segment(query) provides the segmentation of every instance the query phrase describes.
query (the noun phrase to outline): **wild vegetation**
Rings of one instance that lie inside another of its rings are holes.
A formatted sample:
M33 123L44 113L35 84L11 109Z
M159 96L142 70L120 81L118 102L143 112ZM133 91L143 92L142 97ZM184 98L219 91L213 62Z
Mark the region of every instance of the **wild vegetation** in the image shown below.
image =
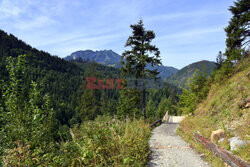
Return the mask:
M190 83L189 79L192 78L194 73L200 73L200 72L206 75L207 78L214 70L215 70L217 66L215 62L207 61L203 60L203 61L196 62L189 65L181 69L174 74L169 77L165 78L165 81L172 84L177 86L180 87L187 88L189 83Z
M239 0L234 3L236 4L228 9L232 12L232 17L228 25L225 29L227 36L226 42L227 46L225 53L219 52L217 59L217 69L208 77L201 73L194 75L188 86L189 88L183 90L183 94L180 95L180 100L178 104L182 113L190 115L180 124L179 133L183 138L192 144L192 146L200 152L204 153L207 160L211 162L212 166L224 166L222 160L217 158L203 147L202 145L195 141L194 133L199 133L208 138L210 138L211 132L220 129L225 130L226 136L222 143L215 141L225 149L230 150L230 144L228 139L232 137L239 137L244 141L249 141L249 112L250 78L250 65L249 34L249 21L250 10L249 12L250 4L247 0ZM249 153L250 149L249 143L231 152L249 163L250 160Z
M228 139L232 137L237 136L241 138L242 140L247 141L249 140L249 112L250 110L244 106L244 101L249 100L250 88L250 77L249 73L250 69L250 59L247 58L235 67L233 76L229 79L225 79L219 83L213 83L207 97L196 106L193 112L193 116L190 116L183 121L180 125L179 134L186 140L191 143L194 148L201 152L205 154L207 160L214 166L224 166L222 160L218 159L212 154L204 148L201 144L197 143L194 137L194 133L197 132L210 139L211 132L219 129L223 129L226 134L225 140L221 143L217 143L225 149L230 150L230 145ZM249 153L250 149L249 142L246 146L236 151L232 152L237 155L246 161L250 161Z
M226 42L227 46L225 53L219 52L216 65L211 62L200 62L181 70L173 76L170 82L161 82L157 76L159 74L157 66L161 64L158 48L150 43L155 37L154 31L146 31L141 20L136 25L131 25L133 35L128 38L125 46L131 48L124 52L122 68L118 69L79 59L68 61L33 48L10 34L0 31L0 111L0 166L142 166L146 165L149 153L148 140L150 136L150 130L149 123L163 117L167 110L171 115L184 114L189 116L180 126L179 133L199 151L204 153L208 160L215 166L222 166L222 161L218 159L214 160L214 156L205 150L201 145L194 141L193 133L198 132L209 138L212 131L220 128L225 130L227 136L225 141L219 144L226 149L230 149L227 139L234 136L239 136L244 140L249 140L249 109L245 103L250 94L249 41L250 32L249 27L249 0L239 0L229 9L233 16L225 30L227 34ZM104 80L131 77L142 80L141 86L136 82L142 89L127 89L127 80L124 80L123 89L87 89L86 77L96 77ZM233 153L249 162L249 143L244 147ZM146 89L146 79L155 79L155 84L162 83L162 89ZM182 89L176 86L182 86L189 79L188 86ZM156 68L146 68L149 63ZM111 65L117 62L107 62Z
M115 68L104 66L96 63L83 60L76 60L68 62L64 60L33 48L10 34L0 31L0 63L1 69L0 73L1 77L0 83L1 87L0 92L0 110L1 114L0 119L1 124L0 127L0 162L1 166L67 166L72 165L93 166L97 165L108 166L118 166L122 165L127 166L143 166L147 161L149 150L147 143L150 133L149 125L140 119L142 115L141 109L137 114L132 114L130 118L125 121L123 116L117 110L119 104L120 90L114 89L86 89L86 77L94 77L103 79L114 78L120 78L120 70ZM161 116L163 111L163 104L170 106L177 100L177 88L166 83L163 88L164 92L157 90L148 90L146 101L150 101L146 114L150 116L149 122ZM162 107L161 114L157 114L156 111L161 102ZM169 99L167 103L163 103L160 98ZM108 147L113 152L107 151Z
M128 119L126 122L110 117L105 117L101 116L103 117L99 117L94 121L87 121L79 126L74 127L72 131L73 139L71 142L66 142L62 144L67 153L66 161L67 165L74 164L77 166L85 165L83 166L143 166L147 163L149 152L148 144L148 140L150 136L150 130L149 125L142 120L134 120L132 121Z

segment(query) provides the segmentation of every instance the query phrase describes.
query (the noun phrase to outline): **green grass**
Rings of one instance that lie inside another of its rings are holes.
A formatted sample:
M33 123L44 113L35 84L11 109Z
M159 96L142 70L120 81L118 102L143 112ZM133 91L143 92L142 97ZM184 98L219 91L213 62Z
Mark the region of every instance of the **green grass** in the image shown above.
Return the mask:
M227 135L226 140L218 145L222 146L225 149L230 150L228 139L234 136L238 136L245 141L249 140L250 132L249 120L250 112L250 108L243 108L239 107L243 100L250 96L250 73L249 75L250 68L249 64L250 58L245 61L237 66L234 75L229 79L224 79L223 82L217 83L213 83L210 91L206 99L198 105L194 113L194 116L187 117L180 125L178 131L179 134L188 142L199 152L204 154L207 161L211 163L212 166L217 167L224 167L222 160L216 157L195 140L194 135L195 132L198 132L205 137L209 139L212 131L219 129L224 129ZM250 144L248 143L245 147L233 152L233 154L237 155L242 159L249 162L250 160Z
M51 143L51 145L45 145L51 152L44 153L42 149L40 148L31 149L30 144L22 141L17 141L17 147L6 150L6 153L3 158L3 166L32 166L75 167L87 166L91 167L108 166L106 167L119 166L134 166L136 167L145 166L148 161L150 151L148 143L151 130L148 123L143 120L121 121L111 117L101 116L96 119L97 120L83 122L82 124L75 127L71 130L72 140L68 140L60 143Z
M148 145L148 141L150 136L150 129L149 125L142 120L127 121L127 122L114 119L110 117L100 117L93 121L88 121L79 126L73 129L73 133L75 136L73 141L64 143L62 147L66 154L65 158L65 164L63 165L70 166L74 165L77 166L143 166L147 163L150 150Z

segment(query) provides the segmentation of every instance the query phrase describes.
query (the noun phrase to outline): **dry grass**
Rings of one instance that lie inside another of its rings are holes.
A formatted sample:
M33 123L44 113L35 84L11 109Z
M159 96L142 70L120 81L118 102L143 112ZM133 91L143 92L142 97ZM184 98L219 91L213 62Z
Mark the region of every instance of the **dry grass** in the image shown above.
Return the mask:
M67 166L109 166L144 166L148 160L148 156L150 152L148 142L150 135L150 129L149 125L142 120L126 121L128 122L116 120L110 117L101 116L103 117L99 117L94 121L89 121L85 122L80 126L73 129L74 136L75 136L73 141L69 143L65 143L63 147L66 151L66 155L65 159L67 162Z
M218 129L224 129L227 136L225 141L219 144L225 149L230 149L230 145L227 139L238 135L242 139L248 141L250 140L250 121L249 117L250 113L250 108L242 108L241 105L246 99L250 97L250 68L249 64L250 59L248 59L236 67L236 72L231 78L227 80L225 79L223 83L217 83L213 85L208 95L207 99L200 103L195 111L195 116L189 117L182 122L178 131L181 136L187 141L192 144L193 147L200 152L204 153L206 156L206 160L210 162L213 166L217 167L224 166L223 162L219 159L212 155L200 144L196 142L193 134L197 132L201 133L204 137L210 138L211 132ZM250 160L250 144L248 143L246 147L242 148L237 151L233 152L233 154L237 155L241 158L249 162Z

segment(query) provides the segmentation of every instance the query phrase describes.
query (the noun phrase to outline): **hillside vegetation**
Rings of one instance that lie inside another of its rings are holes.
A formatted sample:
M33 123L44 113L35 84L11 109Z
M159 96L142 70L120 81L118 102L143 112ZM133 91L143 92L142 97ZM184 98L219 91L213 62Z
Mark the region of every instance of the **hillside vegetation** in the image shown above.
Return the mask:
M180 87L186 87L186 85L189 79L192 78L194 73L197 72L202 72L206 74L208 76L210 75L212 71L216 68L216 66L215 62L213 62L204 60L202 61L196 62L184 67L185 68L183 68L175 73L171 76L165 79L166 82L173 84Z
M11 34L8 34L0 30L0 82L0 94L4 93L4 85L9 85L9 73L6 67L8 57L16 58L20 55L25 54L25 66L26 68L22 76L24 83L20 86L28 89L31 81L39 83L38 89L42 89L41 96L49 94L52 105L56 113L56 119L63 125L70 125L79 123L86 118L80 118L81 109L81 98L85 92L86 82L85 78L90 76L104 78L118 78L120 71L119 69L108 67L95 63L86 63L88 62L77 63L69 62L45 52L37 50ZM106 103L99 104L99 105L96 109L95 113L108 113L115 108L116 104L114 98L117 98L119 95L117 90L106 90L99 93L95 98L99 101L105 101ZM2 97L0 96L0 102Z
M46 146L47 150L46 152L42 149L38 147L34 149L31 143L21 141L17 141L16 146L12 149L7 149L6 154L2 157L4 166L66 166L64 167L73 166L116 166L144 166L147 162L149 153L148 142L150 135L150 130L149 125L142 120L137 120L124 122L111 117L106 117L102 116L93 121L87 121L82 124L71 129L71 134L72 140L67 141L55 144L51 143Z
M86 77L95 77L106 83L107 79L120 79L120 69L105 66L94 62L84 61L67 61L34 48L12 35L0 30L0 141L0 166L134 166L145 166L150 151L148 145L148 139L150 135L150 128L147 122L155 121L165 112L165 108L172 108L177 102L177 88L164 82L162 89L147 89L145 101L149 101L146 111L149 120L141 121L142 114L141 99L139 94L135 110L126 110L120 113L116 111L119 106L119 100L129 107L131 103L127 103L120 95L120 90L116 88L118 84L114 82L114 89L87 89ZM176 109L171 111L176 113Z
M235 136L239 137L245 141L250 141L250 126L249 128L250 112L249 104L250 98L250 58L246 58L239 63L241 64L237 64L229 79L226 79L213 83L207 97L197 106L194 112L194 115L187 118L180 124L179 133L184 139L191 143L194 148L201 152L205 154L207 160L211 162L213 167L224 166L223 162L207 151L202 145L195 141L194 134L196 132L198 132L205 137L210 139L211 132L220 129L224 129L226 135L226 139L221 143L217 143L226 149L230 151L230 145L228 139ZM250 146L249 142L246 146L236 151L233 151L234 154L249 162L250 158L249 151L250 153Z

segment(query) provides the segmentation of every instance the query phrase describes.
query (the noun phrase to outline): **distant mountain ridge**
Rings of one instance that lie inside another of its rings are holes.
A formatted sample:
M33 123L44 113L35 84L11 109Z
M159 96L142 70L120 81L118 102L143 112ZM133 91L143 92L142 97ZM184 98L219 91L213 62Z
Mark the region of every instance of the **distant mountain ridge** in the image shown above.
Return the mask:
M198 72L204 72L208 75L210 75L212 71L216 68L216 63L211 61L203 60L202 61L196 62L184 67L174 74L168 78L164 79L169 83L171 83L177 86L185 87L185 85L188 81L188 79L193 77L194 72L198 70Z
M69 61L74 60L93 61L100 64L107 66L109 66L118 68L122 67L120 65L121 59L122 59L120 55L111 50L102 50L98 51L86 50L81 50L79 51L73 52L72 54L64 58L65 60ZM159 76L163 79L171 76L179 70L175 68L167 66L158 66L154 67L150 66L147 66L148 69L158 69L159 73L160 72Z
M72 60L76 60L81 59L86 61L87 60L92 62L94 61L100 64L107 65L105 66L119 67L121 58L119 54L116 53L111 50L91 51L93 50L81 50L79 51L73 52L72 54L64 58L64 59L68 61Z

